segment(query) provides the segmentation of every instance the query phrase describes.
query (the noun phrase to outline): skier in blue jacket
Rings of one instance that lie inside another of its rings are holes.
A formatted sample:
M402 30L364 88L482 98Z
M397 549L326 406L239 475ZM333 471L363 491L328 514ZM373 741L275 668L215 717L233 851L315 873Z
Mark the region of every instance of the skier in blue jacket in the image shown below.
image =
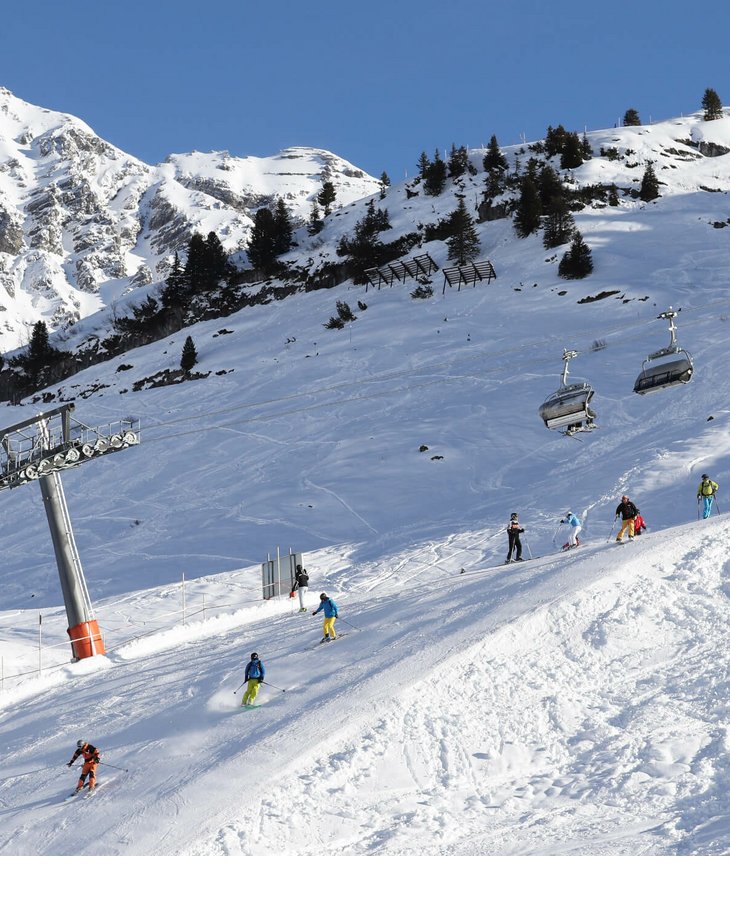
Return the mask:
M242 699L242 706L254 705L260 686L264 679L265 675L265 668L263 663L259 658L258 654L255 652L251 654L251 658L245 669L245 683L247 683L247 688Z
M561 524L565 524L569 526L571 530L568 537L568 541L563 545L562 549L566 550L580 545L580 541L578 535L582 528L581 520L571 511L569 510L561 520Z
M320 603L318 607L311 615L315 615L323 610L324 612L324 636L321 643L335 640L337 636L335 632L334 623L338 616L338 608L335 602L324 593L320 593Z

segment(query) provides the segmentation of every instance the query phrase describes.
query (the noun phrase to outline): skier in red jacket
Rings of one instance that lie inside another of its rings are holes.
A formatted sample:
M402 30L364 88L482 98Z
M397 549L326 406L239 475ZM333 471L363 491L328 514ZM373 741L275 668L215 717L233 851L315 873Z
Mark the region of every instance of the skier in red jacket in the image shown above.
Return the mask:
M79 740L77 743L77 748L67 766L71 767L79 756L83 756L84 761L78 783L75 792L77 793L83 789L87 774L89 778L88 790L94 790L96 783L96 770L100 762L100 752L96 747L85 741Z

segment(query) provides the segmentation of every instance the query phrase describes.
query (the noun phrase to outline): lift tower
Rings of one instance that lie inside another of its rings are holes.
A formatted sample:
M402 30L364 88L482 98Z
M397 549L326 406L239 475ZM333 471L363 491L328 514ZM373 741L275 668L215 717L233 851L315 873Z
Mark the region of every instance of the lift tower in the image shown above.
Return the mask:
M51 535L68 621L68 631L74 659L80 659L105 653L104 643L92 607L72 528L60 475L61 471L77 466L92 459L139 444L140 438L139 420L127 419L97 427L87 426L72 417L74 404L67 404L54 410L44 412L14 426L0 430L0 490L11 489L35 481L39 482Z

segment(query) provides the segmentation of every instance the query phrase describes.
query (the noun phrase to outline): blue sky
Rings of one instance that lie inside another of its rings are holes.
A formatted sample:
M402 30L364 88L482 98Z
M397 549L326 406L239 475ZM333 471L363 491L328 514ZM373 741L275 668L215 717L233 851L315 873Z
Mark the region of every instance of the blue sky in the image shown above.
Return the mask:
M730 3L711 0L696 8L668 0L615 0L602 4L573 0L482 0L456 0L437 4L429 0L272 2L136 0L114 5L82 0L37 0L2 10L3 49L0 83L26 101L79 116L104 139L150 164L160 162L169 152L228 150L235 155L267 156L294 144L331 150L378 177L385 169L394 182L414 173L419 154L458 145L481 146L495 133L501 145L542 138L548 125L591 130L615 125L627 108L636 107L645 123L697 110L708 85L730 106L727 59L730 28Z

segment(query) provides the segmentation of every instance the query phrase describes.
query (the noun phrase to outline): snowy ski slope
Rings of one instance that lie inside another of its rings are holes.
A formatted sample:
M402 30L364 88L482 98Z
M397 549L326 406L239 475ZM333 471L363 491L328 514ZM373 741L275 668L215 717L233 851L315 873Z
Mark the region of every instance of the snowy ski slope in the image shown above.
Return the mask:
M2 494L6 526L0 558L2 641L0 851L4 856L426 855L722 855L728 853L728 526L723 490L730 482L728 230L711 224L727 217L730 155L696 163L713 170L720 193L697 189L709 172L662 169L666 196L650 206L627 200L618 208L588 209L575 217L594 254L595 273L583 282L563 282L537 236L520 242L507 221L480 225L483 253L496 265L497 283L442 293L438 278L431 300L411 300L412 284L367 292L347 284L213 320L75 376L46 401L0 410L3 425L74 398L79 419L94 424L133 414L142 418L142 445L63 475L72 518L108 656L71 666L63 640L65 622L40 494L32 485ZM341 604L343 641L320 647L321 619L296 613L289 598L261 601L259 563L278 548L303 552L314 596L325 589ZM593 383L599 428L572 440L549 432L536 414L540 402L558 386L563 347L581 352L570 372ZM671 304L679 309L679 340L693 354L697 374L688 386L640 398L631 392L643 358L669 341L665 325L654 318ZM101 746L105 761L129 772L101 767L99 796L67 800L75 778L64 767L79 737ZM177 364L186 334L193 335L206 379L167 388L134 391L134 382ZM252 649L262 655L272 687L261 688L262 709L241 712L234 694ZM612 542L614 509L624 491L640 506L650 531L629 546ZM532 561L504 568L506 521L518 510ZM698 522L695 491L704 470L720 483L719 516ZM582 549L562 555L559 520L569 507L585 520ZM325 331L337 299L368 304L349 329ZM641 153L659 155L675 122L642 129ZM38 613L44 618L43 674L36 676ZM387 201L408 215L399 186ZM447 261L444 244L427 247L441 266ZM78 846L92 803L95 826Z

